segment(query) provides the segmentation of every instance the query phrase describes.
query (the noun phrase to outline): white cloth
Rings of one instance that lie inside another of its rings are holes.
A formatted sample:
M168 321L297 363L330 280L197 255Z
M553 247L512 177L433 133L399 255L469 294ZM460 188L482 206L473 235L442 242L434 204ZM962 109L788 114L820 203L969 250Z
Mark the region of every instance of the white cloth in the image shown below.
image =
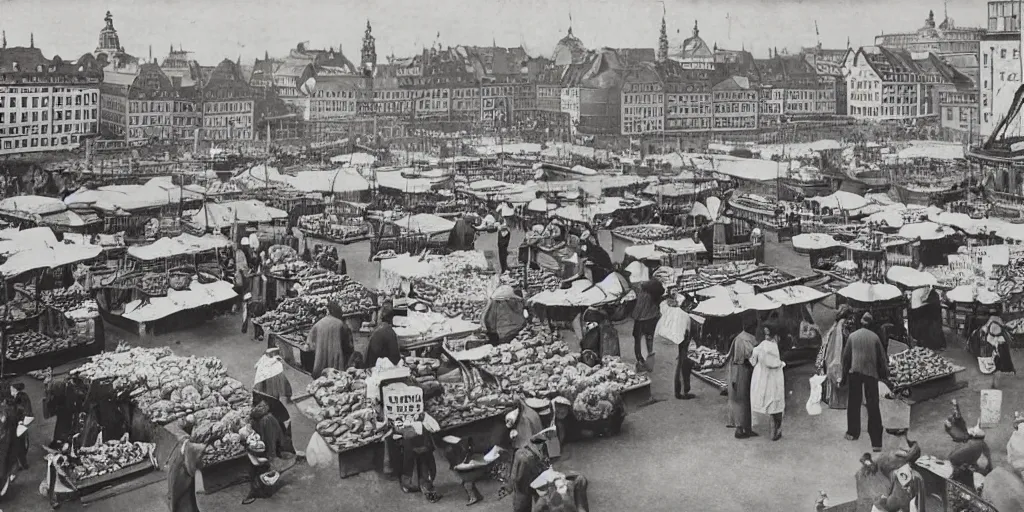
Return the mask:
M255 367L256 369L254 385L269 379L283 373L283 364L280 358L263 355L258 361Z
M750 359L754 367L752 375L751 392L751 408L754 413L770 415L784 412L785 406L785 388L783 368L785 364L781 359L777 343L765 339L755 348Z
M255 233L249 234L249 245L253 251L257 251L260 247L260 243L259 239Z

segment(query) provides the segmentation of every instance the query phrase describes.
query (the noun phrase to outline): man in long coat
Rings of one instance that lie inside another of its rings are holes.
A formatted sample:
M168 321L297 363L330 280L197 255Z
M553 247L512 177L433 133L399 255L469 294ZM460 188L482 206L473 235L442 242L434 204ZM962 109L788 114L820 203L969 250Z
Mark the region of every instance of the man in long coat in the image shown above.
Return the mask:
M325 368L345 369L347 360L354 350L351 331L342 318L343 314L340 306L333 302L328 304L329 314L314 324L307 338L307 344L315 350L315 358L312 376L317 379Z
M751 405L750 393L753 368L750 359L757 341L751 332L756 328L753 319L748 319L745 323L744 330L734 338L726 363L729 367L729 379L727 391L729 397L731 426L736 427L735 436L738 440L758 435L752 430Z

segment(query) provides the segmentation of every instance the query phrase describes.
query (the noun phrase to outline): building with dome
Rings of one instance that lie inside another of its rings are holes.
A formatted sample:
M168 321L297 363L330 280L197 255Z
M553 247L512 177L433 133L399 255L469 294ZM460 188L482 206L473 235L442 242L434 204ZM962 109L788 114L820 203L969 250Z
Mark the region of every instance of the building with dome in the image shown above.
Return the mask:
M552 55L552 59L556 66L564 66L582 63L587 55L588 51L580 39L574 36L572 28L570 24L567 34L556 45Z
M113 23L113 18L111 12L107 10L104 20L105 24L99 34L97 47L92 54L96 59L109 65L119 68L137 64L139 60L126 53L120 43L119 37Z
M699 29L696 20L693 29L692 36L686 39L678 46L669 51L669 57L670 59L680 63L684 69L691 69L711 71L715 69L715 53L699 35Z

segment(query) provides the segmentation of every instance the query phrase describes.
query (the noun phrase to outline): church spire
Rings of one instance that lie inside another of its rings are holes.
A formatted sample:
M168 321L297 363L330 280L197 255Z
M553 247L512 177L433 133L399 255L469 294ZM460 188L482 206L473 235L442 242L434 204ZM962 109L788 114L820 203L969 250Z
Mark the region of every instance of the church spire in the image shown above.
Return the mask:
M362 44L361 53L361 64L365 74L372 76L374 70L377 62L377 56L375 46L375 39L372 33L372 28L369 20L367 20L366 28Z
M2 42L2 47L5 48L7 47L6 33L5 29L3 32L2 30L2 41L0 41L1 44Z
M698 23L696 19L695 22L693 29L693 37L699 37L699 32Z
M660 61L666 61L668 58L668 48L669 44L668 40L665 13L665 8L663 3L663 16L661 22L660 33L659 38L657 59Z
M30 33L30 48L34 48L34 33Z

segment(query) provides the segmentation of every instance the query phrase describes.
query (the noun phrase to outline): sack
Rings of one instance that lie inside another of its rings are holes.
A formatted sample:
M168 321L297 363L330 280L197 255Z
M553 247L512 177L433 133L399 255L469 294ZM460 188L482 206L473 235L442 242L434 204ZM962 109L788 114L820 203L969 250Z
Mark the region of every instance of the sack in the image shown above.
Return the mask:
M666 308L656 326L654 335L655 339L662 338L676 345L678 345L688 338L691 324L690 316L680 308Z
M305 451L307 463L312 467L332 467L335 463L334 458L334 454L330 447L322 437L317 432L311 437Z
M879 406L884 428L888 430L905 430L910 428L910 418L911 406L897 397L885 398L893 393L887 384L880 382L878 383L879 401Z
M989 375L994 374L996 370L995 357L978 357L977 360L978 360L979 370L982 374Z
M1006 446L1008 463L1017 471L1024 471L1024 433L1019 430L1015 430L1012 434Z
M810 395L806 405L806 409L809 415L815 416L822 414L822 400L823 384L826 378L824 375L814 375L809 378L810 386Z

